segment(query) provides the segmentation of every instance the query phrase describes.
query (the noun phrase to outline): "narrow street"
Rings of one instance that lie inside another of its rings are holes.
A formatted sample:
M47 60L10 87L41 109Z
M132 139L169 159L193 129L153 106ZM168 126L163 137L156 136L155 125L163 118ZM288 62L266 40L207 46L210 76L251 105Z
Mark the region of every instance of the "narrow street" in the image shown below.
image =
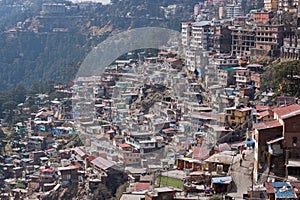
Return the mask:
M242 162L242 166L240 166L240 159L242 158L242 154L238 154L234 157L233 162L233 164L230 172L233 180L233 184L231 193L228 193L228 195L235 198L236 199L243 199L243 194L246 194L248 189L252 184L252 177L251 175L253 167L253 150L245 150L246 155L244 160Z

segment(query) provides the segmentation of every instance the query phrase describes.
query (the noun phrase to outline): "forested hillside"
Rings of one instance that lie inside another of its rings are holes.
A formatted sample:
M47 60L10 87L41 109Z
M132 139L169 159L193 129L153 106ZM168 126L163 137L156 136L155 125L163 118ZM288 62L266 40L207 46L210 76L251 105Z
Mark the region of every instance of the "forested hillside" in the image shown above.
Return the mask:
M2 47L0 50L1 65L0 72L1 88L7 89L13 86L17 83L26 85L32 83L33 80L51 80L62 81L66 79L70 79L72 74L76 74L76 67L79 61L83 58L85 49L84 45L86 41L84 36L78 33L42 34L37 34L30 32L24 33L17 33L12 36L4 33L0 35L0 46Z
M267 90L272 89L275 93L274 97L282 95L285 96L293 96L300 97L300 61L298 60L293 60L295 61L279 62L275 62L269 65L266 69L266 70L262 76L262 91L266 91Z
M91 7L82 8L78 6L77 11L65 13L61 15L40 15L43 1L29 0L24 1L16 0L11 1L1 1L0 6L0 47L0 86L1 90L5 90L10 89L19 84L29 87L33 82L52 80L65 82L73 79L80 64L91 49L110 35L129 29L150 26L162 27L180 30L180 22L190 20L194 4L199 1L194 0L180 1L162 0L164 1L152 0L124 0L120 1L116 0L110 5L95 4ZM164 8L176 3L177 5L173 14L166 14ZM76 4L60 0L51 2L61 2L68 6L76 6Z

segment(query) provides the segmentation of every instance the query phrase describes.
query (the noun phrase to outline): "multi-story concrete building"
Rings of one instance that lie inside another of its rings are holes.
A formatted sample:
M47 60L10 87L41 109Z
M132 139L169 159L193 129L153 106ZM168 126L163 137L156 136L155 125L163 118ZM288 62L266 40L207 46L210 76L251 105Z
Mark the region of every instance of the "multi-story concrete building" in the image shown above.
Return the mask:
M251 54L250 50L255 47L255 30L251 28L248 28L236 27L232 29L232 55L237 56L250 56Z
M300 58L300 41L299 37L292 36L294 37L288 37L283 39L283 46L281 48L281 55L280 57L285 60L299 60Z
M251 82L251 75L249 70L237 70L234 75L237 88L246 88Z
M192 22L183 22L182 25L181 30L182 40L182 44L184 47L185 48L189 47L191 38L192 38Z
M233 18L240 16L243 16L244 14L242 8L242 6L238 4L227 4L226 7L226 17L230 19Z
M196 49L205 50L209 50L212 44L211 40L214 33L214 30L212 26L210 21L199 21L201 22L196 22L192 23L192 33L191 48Z
M278 0L278 10L289 11L290 11L291 8L294 8L298 6L298 0Z
M255 33L255 47L251 49L251 58L254 59L258 59L262 57L265 57L271 59L271 60L280 56L280 48L283 44L284 33L285 29L283 25L257 25Z
M277 11L278 7L278 0L264 0L264 8L269 11Z
M209 64L216 66L218 69L229 68L235 67L239 66L239 60L232 56L224 54L217 54L215 55L209 59Z
M226 120L225 118L226 124L230 127L239 129L243 129L250 128L252 123L252 108L241 106L235 106L237 107L233 107L225 109L226 111Z
M231 42L232 44L231 30L226 27L221 26L217 26L216 25L214 33L215 32L213 39L213 46L214 50L215 50L219 53L230 53L231 51Z
M262 24L269 23L270 21L274 16L274 15L273 11L269 10L259 10L255 12L254 11L253 16L254 22L257 24Z
M223 87L224 88L229 86L230 85L234 85L235 83L234 75L235 73L235 69L233 68L224 68L222 69L218 69L217 72L217 77L219 78L217 78L219 85Z
M194 71L201 66L205 66L205 55L202 53L212 48L213 46L213 41L214 29L210 21L199 21L201 22L186 23L182 23L182 42L184 47L186 59L186 64L187 68L191 71Z

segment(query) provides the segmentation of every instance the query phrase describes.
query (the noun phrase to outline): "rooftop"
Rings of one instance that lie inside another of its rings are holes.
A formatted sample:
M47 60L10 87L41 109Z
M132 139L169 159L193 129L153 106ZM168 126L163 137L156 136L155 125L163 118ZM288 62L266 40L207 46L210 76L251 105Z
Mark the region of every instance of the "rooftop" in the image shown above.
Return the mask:
M206 26L211 24L211 21L201 21L199 22L193 22L192 25L195 26Z
M93 164L93 165L103 170L106 170L115 165L114 164L114 163L101 157L99 157L90 162Z
M271 128L282 127L282 124L279 123L279 121L275 120L271 121L265 122L256 123L254 124L254 128L258 130L270 129Z
M205 162L220 163L226 164L230 165L232 162L232 156L228 155L220 154L215 154L213 155L207 159L206 158Z
M300 106L297 104L293 104L288 106L282 107L281 107L274 109L274 112L277 114L279 118L284 119L285 119L299 115L300 115Z

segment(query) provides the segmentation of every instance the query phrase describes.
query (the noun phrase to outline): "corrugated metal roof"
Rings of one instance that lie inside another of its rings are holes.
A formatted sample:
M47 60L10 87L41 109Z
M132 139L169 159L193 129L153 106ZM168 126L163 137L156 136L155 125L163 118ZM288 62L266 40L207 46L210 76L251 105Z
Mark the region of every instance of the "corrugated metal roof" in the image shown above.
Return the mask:
M199 22L193 22L192 25L195 26L206 26L211 24L211 21L201 21Z
M296 198L296 196L292 189L293 188L281 188L277 190L275 194L276 199L280 199L283 198L281 199L292 198L292 199Z
M278 122L280 121L274 120L272 121L262 122L254 124L254 128L258 130L262 130L271 128L280 127L283 125Z
M220 177L212 178L212 183L215 184L230 184L232 181L232 177L231 176L227 176L225 177Z
M286 182L272 182L274 188L282 188L283 186L287 186L286 187L291 185Z
M93 165L103 170L106 170L115 165L114 164L114 163L101 157L99 157L90 162L93 164Z
M274 109L274 111L280 118L284 119L292 117L298 115L300 115L300 106L297 104L293 104L285 107L280 107L276 109Z

